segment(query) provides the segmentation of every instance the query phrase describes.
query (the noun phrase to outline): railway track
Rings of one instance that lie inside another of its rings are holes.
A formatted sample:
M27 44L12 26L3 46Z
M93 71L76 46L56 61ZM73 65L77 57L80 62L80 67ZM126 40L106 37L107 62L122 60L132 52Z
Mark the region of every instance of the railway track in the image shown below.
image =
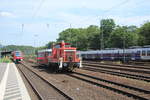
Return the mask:
M142 75L131 74L131 73L126 72L114 71L107 69L94 67L92 66L93 67L89 66L85 66L81 69L85 70L97 72L104 73L108 74L113 75L124 77L133 79L140 80L148 82L150 82L150 77Z
M17 66L19 70L20 70L31 86L39 98L41 100L49 100L51 99L54 100L52 99L57 100L74 100L69 96L67 95L52 84L50 83L45 79L30 69L23 63L19 64Z
M83 73L81 73L77 71L71 74L66 74L67 76L83 81L89 84L94 85L99 87L104 88L108 90L112 91L116 93L121 94L125 96L130 97L135 99L144 100L149 100L150 96L150 91L148 90L147 90L140 88L129 85L127 85L116 82L111 81L107 79L96 77L89 74ZM84 72L85 70L88 67L83 67ZM99 71L96 68L95 72ZM130 77L132 76L130 75L129 75ZM80 70L82 70L81 68ZM134 76L133 78L135 78Z
M118 71L111 70L103 68L97 68L99 66L91 66L93 67L89 66L89 65L84 67L81 69L92 71L104 73L108 74L113 75L124 77L133 79L140 80L148 82L150 82L150 77L146 75L139 75L139 73L137 74L136 72L136 74L125 72L121 72L120 70ZM91 63L94 64L92 63L96 64L109 65L112 65L110 64L105 64L97 62L90 61L86 63ZM120 66L122 65L113 64L114 68L115 66L114 65L122 67ZM124 65L122 66L131 67L130 65L129 65ZM84 63L86 62L85 60ZM94 67L96 68L92 68Z
M140 61L136 62L138 61L131 61L128 63L135 65L141 65L146 66L150 66L150 60L149 62L147 61L142 61L144 62Z
M142 73L146 74L149 74L150 76L150 70L144 69L132 68L120 66L122 67L119 66L109 65L107 65L95 64L87 63L83 63L83 65L89 65L90 66L103 68L108 69L112 69L125 71L132 72L133 72L144 74Z
M86 63L97 64L104 65L117 66L121 67L134 68L148 70L150 70L150 65L148 66L143 65L139 65L127 64L120 64L106 63L102 63L94 61L87 61L89 62L85 61L83 62Z
M94 85L98 86L99 87L100 87L116 92L120 94L120 93L126 96L131 97L135 99L144 100L149 100L150 96L150 91L134 87L127 85L126 85L119 83L114 82L104 79L92 76L84 73L75 72L72 74L66 74L69 76L77 79L88 83Z

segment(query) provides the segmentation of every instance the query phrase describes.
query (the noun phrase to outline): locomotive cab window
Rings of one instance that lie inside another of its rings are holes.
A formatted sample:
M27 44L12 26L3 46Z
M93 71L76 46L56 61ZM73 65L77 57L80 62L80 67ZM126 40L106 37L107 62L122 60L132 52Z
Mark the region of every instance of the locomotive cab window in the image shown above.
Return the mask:
M60 48L60 45L55 45L55 48Z

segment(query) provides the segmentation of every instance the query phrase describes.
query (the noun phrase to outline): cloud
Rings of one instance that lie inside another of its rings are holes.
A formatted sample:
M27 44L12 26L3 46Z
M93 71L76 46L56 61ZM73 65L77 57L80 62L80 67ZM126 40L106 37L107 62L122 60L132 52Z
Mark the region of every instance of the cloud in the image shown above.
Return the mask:
M0 17L5 17L14 18L15 16L13 13L9 12L2 11L1 13L0 11Z

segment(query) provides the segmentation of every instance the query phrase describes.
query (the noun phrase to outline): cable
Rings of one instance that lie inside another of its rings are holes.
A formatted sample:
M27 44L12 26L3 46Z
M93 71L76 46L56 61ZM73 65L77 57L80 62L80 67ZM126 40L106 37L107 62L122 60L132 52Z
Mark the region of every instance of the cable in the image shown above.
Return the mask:
M116 9L114 8L119 7L125 4L131 0L124 0L124 1L118 4L113 6L110 8L104 11L106 12L102 13L104 14L112 10L112 9Z
M125 4L131 0L124 0L124 1L113 6L103 12L103 14L105 14L111 11L111 10L117 8L115 7L119 7ZM81 24L82 22L90 19L91 19L91 17L87 17L89 18L83 20L83 21L80 21ZM98 16L92 19L97 19L99 16L100 15L95 15Z
M33 14L32 18L34 18L38 12L41 8L45 0L41 0L41 1L37 8Z

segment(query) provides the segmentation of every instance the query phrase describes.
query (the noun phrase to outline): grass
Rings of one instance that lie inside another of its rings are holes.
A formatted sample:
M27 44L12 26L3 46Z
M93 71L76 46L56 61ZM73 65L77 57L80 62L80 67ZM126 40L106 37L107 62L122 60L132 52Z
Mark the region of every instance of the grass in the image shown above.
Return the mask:
M0 63L8 63L13 62L9 59L11 58L5 57L1 58L0 59Z

